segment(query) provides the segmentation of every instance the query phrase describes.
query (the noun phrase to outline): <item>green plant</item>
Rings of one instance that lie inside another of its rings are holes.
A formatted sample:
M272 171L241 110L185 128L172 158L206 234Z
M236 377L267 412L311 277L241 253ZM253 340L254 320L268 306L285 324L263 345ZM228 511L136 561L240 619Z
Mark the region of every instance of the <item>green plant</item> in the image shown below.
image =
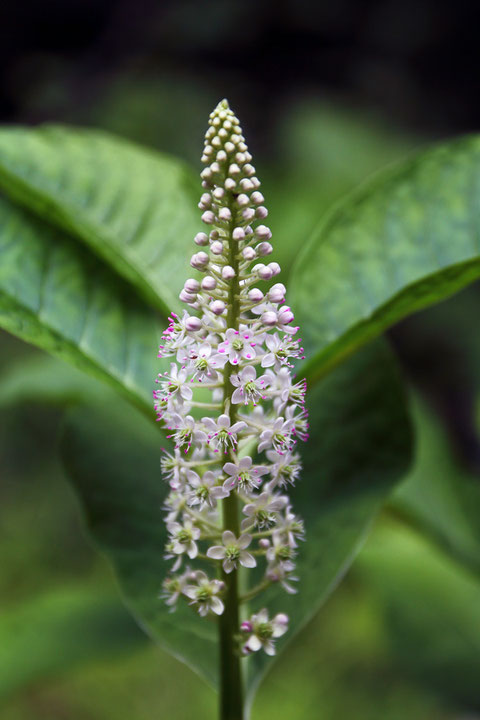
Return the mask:
M112 391L69 413L62 444L64 463L82 501L93 537L116 569L128 607L153 638L223 691L223 718L241 720L242 691L232 642L240 628L236 616L228 628L228 662L236 666L235 693L219 671L217 626L201 618L185 604L172 615L157 597L171 562L163 553L167 534L161 514L166 492L158 474L160 447L170 443L153 421L151 394L155 375L168 372L170 361L154 358L169 309L178 310L177 294L196 304L196 293L182 288L189 242L199 229L194 209L195 185L188 169L178 162L93 131L59 128L7 128L0 131L0 185L6 195L0 202L0 324L12 333L48 351L110 385ZM301 328L308 361L300 371L308 381L311 439L302 451L303 479L293 492L293 501L305 520L309 542L300 548L297 571L301 581L299 595L285 598L272 583L253 610L267 606L271 614L287 612L292 636L313 616L353 560L376 513L410 467L412 435L407 398L393 353L379 334L399 319L446 297L480 276L477 185L480 172L478 138L466 138L429 150L381 174L340 203L301 248L288 282L289 295ZM258 653L246 659L247 709L270 661ZM230 313L229 328L239 323L235 290L218 311ZM236 508L231 507L228 530L238 522ZM233 389L226 382L223 410ZM238 274L236 257L227 264Z

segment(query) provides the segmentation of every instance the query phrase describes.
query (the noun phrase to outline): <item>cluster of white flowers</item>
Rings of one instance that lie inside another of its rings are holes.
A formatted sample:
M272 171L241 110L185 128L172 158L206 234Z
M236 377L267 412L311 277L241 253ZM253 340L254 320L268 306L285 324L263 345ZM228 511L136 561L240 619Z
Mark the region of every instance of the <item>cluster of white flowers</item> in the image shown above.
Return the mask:
M289 594L295 592L293 585L297 541L303 537L303 523L293 512L286 489L297 480L301 467L296 448L297 439L307 440L308 422L304 406L306 383L292 380L292 361L303 356L292 311L285 303L285 286L278 282L263 290L257 286L276 277L281 270L277 262L262 262L272 251L270 229L259 223L268 215L239 123L226 101L222 101L211 115L202 159L206 165L201 175L204 192L199 203L203 221L211 231L198 233L194 241L201 249L191 258L191 266L204 274L202 279L189 278L179 298L191 308L180 317L172 313L158 356L173 358L168 372L159 375L154 396L158 419L168 428L175 450L162 456L162 472L171 489L166 502L168 538L165 557L173 559L172 573L163 583L163 597L173 610L182 596L202 614L223 614L225 580L240 567L263 569L263 577L245 590L245 601L272 583L280 583ZM239 629L245 655L262 647L271 655L274 651L273 639L287 631L288 618L282 613L269 622L266 609L244 621ZM233 528L225 522L224 504L233 502L238 521ZM194 569L181 563L195 560L202 569Z

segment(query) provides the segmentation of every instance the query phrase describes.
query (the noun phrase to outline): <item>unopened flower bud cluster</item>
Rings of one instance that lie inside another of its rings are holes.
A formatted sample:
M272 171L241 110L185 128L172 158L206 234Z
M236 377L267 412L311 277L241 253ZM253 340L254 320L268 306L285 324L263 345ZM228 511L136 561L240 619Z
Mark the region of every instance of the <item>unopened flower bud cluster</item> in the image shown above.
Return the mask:
M238 120L223 100L211 115L202 159L206 166L201 175L204 190L199 205L207 229L194 237L198 249L191 258L191 266L203 275L187 279L179 297L190 308L180 316L172 314L158 356L172 358L169 371L159 375L154 396L158 419L167 427L175 449L162 457L162 474L171 487L166 503L166 522L169 535L165 556L173 561L171 573L164 583L164 598L173 610L182 597L203 616L213 613L220 616L224 610L224 578L242 566L249 569L261 566L263 578L246 589L246 600L273 583L280 583L288 593L295 592L293 585L297 541L303 537L303 524L294 513L286 490L297 481L301 468L296 446L297 440L307 440L308 424L304 406L306 382L295 382L291 375L292 360L303 357L292 311L285 302L285 286L275 280L281 266L268 260L272 250L270 229L263 223L268 213ZM281 613L269 621L266 609L242 623L239 631L245 655L261 648L270 654L274 653L273 641L287 630L288 618ZM223 524L222 506L233 494L237 497L242 519L237 534Z

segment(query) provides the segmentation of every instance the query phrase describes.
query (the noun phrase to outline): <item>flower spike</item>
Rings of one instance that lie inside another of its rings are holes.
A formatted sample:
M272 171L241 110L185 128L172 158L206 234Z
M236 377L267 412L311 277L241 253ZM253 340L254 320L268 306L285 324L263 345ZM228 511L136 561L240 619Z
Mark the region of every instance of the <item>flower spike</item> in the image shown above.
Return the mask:
M307 415L304 407L306 383L292 381L293 362L303 357L291 308L285 304L286 287L276 279L281 270L277 262L270 262L272 232L264 223L268 213L248 148L238 120L225 99L211 112L202 159L205 167L201 174L203 191L199 204L206 230L193 238L197 248L189 263L202 277L187 278L179 298L189 308L180 315L172 313L159 350L159 357L171 358L170 371L158 376L154 399L158 418L167 429L175 447L173 454L164 453L162 472L171 489L165 504L169 540L164 553L173 561L171 574L164 580L163 597L172 610L182 598L203 616L220 616L228 611L228 603L247 601L274 582L289 592L296 592L292 585L298 539L303 539L303 523L293 512L286 490L297 481L301 468L296 442L307 438ZM260 649L273 655L275 639L287 632L288 617L279 613L270 621L266 608L240 623L237 607L235 635L245 656ZM231 577L262 567L263 579L255 584L244 580L245 596L239 599ZM191 569L199 561L202 568Z

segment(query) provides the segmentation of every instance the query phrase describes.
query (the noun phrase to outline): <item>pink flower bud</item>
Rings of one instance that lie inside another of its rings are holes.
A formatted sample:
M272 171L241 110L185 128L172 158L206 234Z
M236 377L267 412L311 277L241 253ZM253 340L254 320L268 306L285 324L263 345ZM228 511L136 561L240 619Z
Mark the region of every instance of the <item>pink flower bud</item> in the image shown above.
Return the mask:
M276 262L272 262L268 264L268 266L272 272L272 276L276 276L277 275L281 272L281 268L279 264Z
M286 290L285 286L281 283L277 283L270 288L268 295L269 300L275 303L280 303L284 301L285 297Z
M218 187L214 189L213 194L213 195L216 200L220 200L224 197L225 193L225 192L224 188Z
M212 312L216 315L221 315L224 311L226 306L224 302L219 300L215 300L210 303L210 308Z
M268 212L267 208L263 206L258 206L255 212L256 217L260 219L264 219L268 216Z
M278 316L278 323L284 325L288 324L294 320L294 314L288 306L282 306L279 311Z
M272 245L268 242L263 242L258 245L255 248L258 255L263 257L264 256L271 254L273 250Z
M254 204L259 205L264 202L264 198L261 192L256 191L251 194L251 199Z
M276 325L277 320L277 316L275 312L271 311L266 311L261 315L261 319L262 323L268 327L272 327L272 326Z
M264 296L263 292L259 289L257 288L253 288L248 292L248 296L249 300L255 303L261 302L263 300Z
M204 232L200 232L195 235L194 241L197 245L202 246L204 246L208 245L208 237L206 233Z
M205 291L210 291L215 289L217 285L217 282L215 278L211 276L207 276L202 279L201 285L202 289L207 290Z
M243 240L245 236L245 232L243 228L241 227L235 227L232 233L232 238L237 241L239 241Z
M267 266L263 266L257 271L260 278L264 280L268 280L272 278L272 273L271 269Z
M211 205L212 199L210 193L203 193L200 199L200 203L202 203L205 207L209 207Z
M246 178L244 178L240 183L241 188L244 192L248 192L254 189L254 186L250 179Z
M227 159L227 155L225 151L223 150L221 150L217 152L216 159L218 163L225 162Z
M193 332L199 331L202 327L202 323L199 317L191 316L186 320L185 325L188 331Z
M255 233L257 237L263 240L269 240L272 236L271 230L266 226L264 225L259 225L256 229Z
M249 200L248 196L243 193L239 195L238 196L236 200L236 201L239 207L246 207L248 206L250 201Z
M211 250L212 254L217 255L221 255L223 251L223 246L222 242L216 240L216 241L212 242L211 246Z
M262 549L268 549L270 546L270 541L267 539L269 538L261 538L259 541L259 547Z
M185 281L184 287L185 291L192 294L196 294L199 290L200 288L200 284L196 279L190 278Z
M225 207L226 208L221 208L218 213L218 216L221 221L223 221L227 222L231 220L231 213L230 209Z
M231 178L227 178L224 183L224 186L225 190L229 191L233 191L236 187L236 182Z
M215 220L215 216L213 212L208 210L202 214L201 218L204 223L208 224L212 224Z
M242 632L251 633L253 629L253 626L251 622L249 621L245 621L241 623L240 628Z
M231 142L226 142L224 148L225 146L225 151L230 154L234 152L235 150L235 145Z
M255 173L255 168L250 164L246 164L243 169L246 176L249 177L253 176Z
M196 301L197 296L195 295L197 294L191 294L189 293L184 289L183 288L179 295L179 299L183 302L190 304Z
M253 208L247 207L246 208L242 210L242 218L248 222L252 220L255 216L255 212Z
M234 279L235 275L235 271L233 267L227 265L223 267L222 272L222 278L226 280Z
M245 260L251 261L257 257L255 250L251 247L247 247L243 249L242 254Z
M228 171L229 176L235 176L241 173L239 166L235 163L234 163L230 165Z
M209 262L209 257L206 253L201 251L193 255L190 262L191 266L197 269L202 270L206 268Z

